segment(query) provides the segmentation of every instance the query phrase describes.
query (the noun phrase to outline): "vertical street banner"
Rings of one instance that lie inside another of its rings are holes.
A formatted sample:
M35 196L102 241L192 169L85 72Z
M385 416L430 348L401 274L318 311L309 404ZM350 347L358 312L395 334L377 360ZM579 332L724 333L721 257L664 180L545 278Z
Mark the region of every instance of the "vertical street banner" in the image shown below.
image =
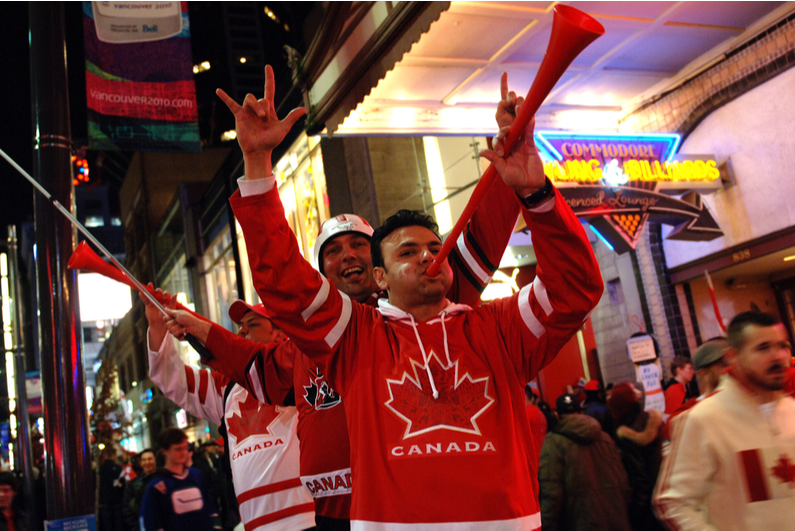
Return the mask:
M86 72L89 148L109 150L201 152L190 42L187 2L85 2L83 6L83 24Z

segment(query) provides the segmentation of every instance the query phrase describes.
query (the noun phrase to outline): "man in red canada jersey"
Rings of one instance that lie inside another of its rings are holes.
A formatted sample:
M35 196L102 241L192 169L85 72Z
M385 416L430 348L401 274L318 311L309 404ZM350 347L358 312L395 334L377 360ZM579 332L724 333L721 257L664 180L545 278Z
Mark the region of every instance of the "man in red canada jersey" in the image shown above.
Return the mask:
M441 245L432 220L418 213L403 211L374 233L371 249L376 285L389 293L390 303L380 299L378 310L351 300L303 261L287 226L271 172L270 155L302 111L295 111L280 123L273 107L272 71L266 70L266 99L258 100L249 94L241 107L223 93L222 97L236 116L238 139L244 154L246 175L231 202L246 237L255 285L266 307L280 309L272 318L324 371L330 385L344 399L351 445L351 466L355 482L351 511L351 527L357 529L413 526L424 529L501 527L511 529L532 529L540 527L536 482L531 473L530 432L524 412L522 386L556 355L598 301L604 288L595 258L580 223L546 178L532 141L532 122L515 150L504 159L499 139L495 151L484 154L495 164L507 186L516 192L534 237L539 264L537 280L514 296L477 309L450 303L446 296L454 279L447 260L435 277L425 273ZM513 105L502 100L497 118L513 121Z
M340 529L349 526L351 495L350 449L344 403L327 378L324 370L310 357L302 353L291 342L265 347L245 342L219 327L202 322L185 313L176 312L177 320L208 346L216 356L208 365L233 378L262 402L277 404L294 397L299 416L298 433L300 442L302 483L315 497L316 521L319 529ZM519 213L519 205L512 190L499 181L485 197L482 208L476 213L452 255L457 278L447 295L450 299L475 306L500 261ZM314 258L319 271L341 292L354 301L376 307L380 293L374 280L369 241L374 230L367 221L353 214L342 214L327 220L323 225L315 245ZM515 95L504 86L503 107L517 104ZM173 331L179 336L184 328L178 328Z

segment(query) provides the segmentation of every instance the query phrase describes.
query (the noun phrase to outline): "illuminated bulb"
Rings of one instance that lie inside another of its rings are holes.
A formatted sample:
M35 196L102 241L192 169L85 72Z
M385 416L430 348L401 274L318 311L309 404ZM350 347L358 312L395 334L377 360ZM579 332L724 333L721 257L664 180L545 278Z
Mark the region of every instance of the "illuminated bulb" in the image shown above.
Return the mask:
M99 450L104 450L105 448L105 447L104 443L100 443L98 446Z
M241 57L239 60L241 64L245 64L247 60L245 57Z
M228 141L235 140L236 138L236 130L230 130L223 133L222 132L221 139L223 141Z
M210 62L208 61L202 61L204 62L200 63L200 66L203 71L208 70L211 68Z
M791 256L786 257L783 259L785 262L795 260L795 255L791 255Z

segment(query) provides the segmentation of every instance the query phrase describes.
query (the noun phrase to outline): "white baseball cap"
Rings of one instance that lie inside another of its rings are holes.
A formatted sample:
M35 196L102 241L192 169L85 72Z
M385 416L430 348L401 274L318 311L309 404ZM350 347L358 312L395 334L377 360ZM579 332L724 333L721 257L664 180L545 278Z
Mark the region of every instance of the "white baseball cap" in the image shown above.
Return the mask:
M374 230L366 220L359 216L351 214L341 214L325 221L322 226L314 247L314 261L319 271L323 274L322 252L323 246L332 239L342 234L354 232L365 235L369 240L372 236Z

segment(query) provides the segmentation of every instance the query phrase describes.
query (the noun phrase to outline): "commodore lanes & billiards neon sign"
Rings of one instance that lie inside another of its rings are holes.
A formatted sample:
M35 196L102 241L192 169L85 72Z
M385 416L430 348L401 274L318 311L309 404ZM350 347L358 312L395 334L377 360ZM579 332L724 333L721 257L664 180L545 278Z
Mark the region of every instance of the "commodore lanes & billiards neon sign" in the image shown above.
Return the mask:
M678 134L614 134L555 132L540 131L533 135L544 162L545 174L552 180L577 215L588 220L594 231L616 252L622 253L635 248L645 222L650 220L675 226L668 239L709 240L722 236L722 232L696 190L708 193L723 187L717 162L712 156L676 155L681 138ZM678 198L672 194L685 194Z

